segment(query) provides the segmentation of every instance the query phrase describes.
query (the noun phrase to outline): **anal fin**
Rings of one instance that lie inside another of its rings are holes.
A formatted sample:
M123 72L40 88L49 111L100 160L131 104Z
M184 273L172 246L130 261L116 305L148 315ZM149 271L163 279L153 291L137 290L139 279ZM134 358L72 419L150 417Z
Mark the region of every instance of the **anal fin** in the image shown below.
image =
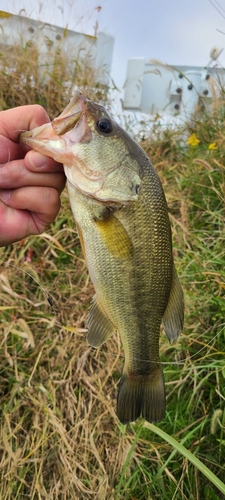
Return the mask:
M184 302L183 293L176 271L175 266L173 269L173 274L172 285L169 300L164 314L162 320L163 326L170 342L172 342L177 339L183 328L184 316Z
M86 259L86 254L83 235L81 228L78 223L76 223L78 235L80 240L82 250L84 257L85 261Z
M87 338L88 343L93 347L97 348L107 341L116 329L114 326L105 314L102 309L99 305L95 296L90 310L88 314L86 325L88 329Z

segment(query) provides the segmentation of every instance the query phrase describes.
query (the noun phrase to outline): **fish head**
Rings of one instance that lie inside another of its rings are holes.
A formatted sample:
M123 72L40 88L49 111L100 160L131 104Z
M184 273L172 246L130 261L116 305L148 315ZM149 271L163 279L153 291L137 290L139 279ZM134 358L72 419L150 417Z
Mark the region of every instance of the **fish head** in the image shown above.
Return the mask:
M70 185L81 191L84 195L93 197L104 202L114 202L122 204L137 200L141 185L142 171L138 153L142 155L142 150L134 140L117 124L104 107L89 100L77 89L70 103L61 114L50 123L45 124L30 131L25 132L20 135L20 141L43 154L53 157L57 161L63 163L66 176Z

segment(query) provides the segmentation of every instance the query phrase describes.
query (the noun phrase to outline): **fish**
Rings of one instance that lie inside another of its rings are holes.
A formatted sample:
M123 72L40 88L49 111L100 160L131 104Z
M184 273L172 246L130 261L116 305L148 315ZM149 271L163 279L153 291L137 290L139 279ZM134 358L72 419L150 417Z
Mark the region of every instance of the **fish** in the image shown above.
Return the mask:
M165 417L166 399L164 377L159 352L159 339L162 325L171 343L177 339L183 328L184 316L184 301L182 288L175 268L173 256L171 230L166 199L160 179L148 156L138 143L120 126L103 106L88 99L80 90L76 89L73 98L63 112L51 122L21 134L20 141L39 152L52 157L57 161L63 163L67 182L67 187L72 211L76 224L88 270L95 292L86 321L88 343L96 349L110 338L115 331L119 332L124 351L124 369L118 386L117 407L117 415L121 423L126 424L141 417L150 422L159 422Z

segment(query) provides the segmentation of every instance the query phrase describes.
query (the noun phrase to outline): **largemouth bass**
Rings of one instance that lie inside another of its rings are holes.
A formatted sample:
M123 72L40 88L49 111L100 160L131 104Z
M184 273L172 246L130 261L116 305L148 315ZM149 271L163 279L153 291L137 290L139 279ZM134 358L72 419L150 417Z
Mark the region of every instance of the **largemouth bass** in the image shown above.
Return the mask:
M64 164L68 190L72 211L76 222L86 262L96 293L87 318L87 339L90 345L96 348L100 346L112 335L115 330L119 331L125 354L124 371L119 385L117 405L117 412L119 420L124 423L136 420L140 415L150 422L160 421L165 416L165 390L163 373L159 357L159 344L160 326L162 322L170 343L176 339L182 330L184 310L183 295L173 262L170 224L165 196L158 176L148 157L140 146L117 124L104 107L89 100L77 89L72 100L60 116L50 123L21 134L20 139L34 149L49 156Z

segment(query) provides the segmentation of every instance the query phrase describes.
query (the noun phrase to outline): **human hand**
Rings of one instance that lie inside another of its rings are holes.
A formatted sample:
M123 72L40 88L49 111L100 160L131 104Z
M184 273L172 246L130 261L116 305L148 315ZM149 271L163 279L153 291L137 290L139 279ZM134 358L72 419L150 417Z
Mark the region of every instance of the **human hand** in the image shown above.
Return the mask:
M28 147L19 143L19 136L22 131L29 130L50 121L44 109L38 105L28 105L0 112L0 246L11 244L29 235L42 233L55 218L60 208L60 196L65 184L65 177L62 165L50 158L32 150L28 151Z

